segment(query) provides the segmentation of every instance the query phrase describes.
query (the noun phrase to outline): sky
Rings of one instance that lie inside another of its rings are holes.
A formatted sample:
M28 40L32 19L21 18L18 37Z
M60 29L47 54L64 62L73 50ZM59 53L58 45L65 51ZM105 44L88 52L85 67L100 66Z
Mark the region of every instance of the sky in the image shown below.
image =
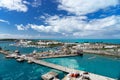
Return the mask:
M119 39L120 37L120 0L0 0L0 38L24 38L37 39L54 38L58 39L59 38L68 39L70 38L75 39L79 38L80 39Z

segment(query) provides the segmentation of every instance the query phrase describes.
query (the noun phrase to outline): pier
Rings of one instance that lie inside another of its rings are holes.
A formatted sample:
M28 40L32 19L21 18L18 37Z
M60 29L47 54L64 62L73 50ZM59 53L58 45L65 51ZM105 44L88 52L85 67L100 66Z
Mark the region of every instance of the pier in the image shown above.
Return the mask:
M51 63L41 60L37 60L33 58L28 57L27 59L32 61L37 64L38 64L49 67L55 69L68 73L75 72L79 73L83 73L84 71L77 70L70 68L58 65ZM114 80L114 79L103 76L98 75L91 73L89 73L90 77L91 80ZM62 80L66 80L68 79L64 79Z
M49 67L55 69L68 73L75 71L78 72L78 70L76 70L65 67L51 63L41 60L37 60L33 58L29 57L26 58L28 59L26 60L31 61L37 64Z
M67 55L53 55L40 57L40 59L51 58L57 58L68 57L79 56L81 55L75 54L71 54Z
M31 63L31 62L37 64L45 66L58 70L68 73L75 72L79 73L83 73L84 71L74 69L62 66L51 63L41 60L36 59L33 57L28 56L24 55L18 55L15 53L11 54L7 51L4 51L0 50L0 53L7 54L6 56L10 58L12 58L19 60L17 61L21 61L22 60L27 61ZM95 74L91 73L89 73L89 76L91 80L116 80L108 77L107 77ZM66 77L62 80L67 80ZM16 58L16 57L17 57L18 58Z

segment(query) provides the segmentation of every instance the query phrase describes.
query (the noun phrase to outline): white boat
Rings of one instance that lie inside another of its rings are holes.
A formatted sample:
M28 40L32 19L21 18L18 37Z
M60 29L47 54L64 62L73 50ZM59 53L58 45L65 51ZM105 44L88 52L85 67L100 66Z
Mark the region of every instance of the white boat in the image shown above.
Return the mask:
M33 54L37 52L35 49L33 52Z

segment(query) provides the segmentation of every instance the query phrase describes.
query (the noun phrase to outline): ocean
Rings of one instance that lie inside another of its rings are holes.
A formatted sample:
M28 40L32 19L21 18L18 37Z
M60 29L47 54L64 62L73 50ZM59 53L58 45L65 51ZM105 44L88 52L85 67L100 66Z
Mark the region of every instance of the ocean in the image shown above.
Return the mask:
M86 42L92 42L90 43L98 42L107 43L120 44L120 39L33 39L37 41L38 40L54 40L64 42L71 42L72 43L77 42L81 43ZM30 40L31 40L31 39L30 38Z
M92 42L90 43L94 42L92 43L97 42L107 43L120 44L120 39L53 39L56 40L63 42L77 42L81 43L86 42Z

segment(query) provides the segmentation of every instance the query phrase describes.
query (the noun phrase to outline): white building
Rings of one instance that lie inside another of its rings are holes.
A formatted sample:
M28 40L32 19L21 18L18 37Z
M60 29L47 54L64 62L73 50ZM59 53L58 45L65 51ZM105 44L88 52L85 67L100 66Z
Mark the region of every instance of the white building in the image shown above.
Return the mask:
M104 46L104 48L117 48L117 46L113 45L108 45Z

